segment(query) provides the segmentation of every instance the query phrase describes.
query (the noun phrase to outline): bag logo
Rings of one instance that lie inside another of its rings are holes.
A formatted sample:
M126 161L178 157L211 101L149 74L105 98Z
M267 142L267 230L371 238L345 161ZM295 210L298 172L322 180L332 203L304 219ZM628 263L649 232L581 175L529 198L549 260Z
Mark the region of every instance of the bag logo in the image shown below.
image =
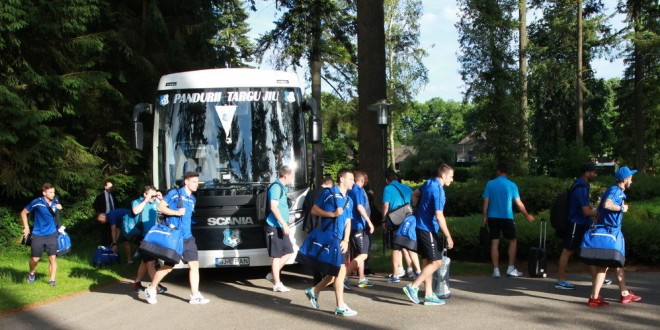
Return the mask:
M223 243L227 246L234 248L240 244L241 242L240 234L240 230L238 229L232 229L228 228L223 231L224 236Z

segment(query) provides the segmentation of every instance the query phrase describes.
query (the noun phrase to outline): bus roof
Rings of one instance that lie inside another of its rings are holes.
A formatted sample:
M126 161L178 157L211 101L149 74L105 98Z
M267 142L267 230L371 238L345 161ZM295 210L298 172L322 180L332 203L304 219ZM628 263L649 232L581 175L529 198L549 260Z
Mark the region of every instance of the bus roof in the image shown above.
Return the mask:
M161 77L157 90L203 89L206 88L228 88L251 87L300 87L297 74L282 71L241 68L234 69L211 69L168 74Z

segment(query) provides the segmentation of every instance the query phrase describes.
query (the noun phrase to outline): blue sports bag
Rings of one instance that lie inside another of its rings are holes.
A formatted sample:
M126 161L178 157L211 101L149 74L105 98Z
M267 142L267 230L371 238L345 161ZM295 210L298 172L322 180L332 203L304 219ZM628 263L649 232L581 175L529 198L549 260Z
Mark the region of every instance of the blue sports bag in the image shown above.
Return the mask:
M326 223L323 228L317 228L311 231L305 239L296 256L296 261L311 269L326 275L337 276L341 267L342 261L342 255L340 241L336 236L335 229L337 218L325 218ZM338 207L334 196L335 209ZM348 205L348 197L347 199L344 208Z
M417 250L416 229L416 218L414 214L409 214L403 221L400 226L396 229L395 234L393 240L393 244L409 250L415 251Z
M57 256L62 256L68 254L71 250L71 245L72 247L70 236L65 232L63 233L59 233L58 236L58 245Z
M620 228L603 225L596 225L585 232L581 246L580 257L586 264L595 266L608 267L623 267L625 263L625 241Z
M111 247L99 246L95 252L92 258L92 266L100 266L111 265L119 262L119 257L118 253L114 252Z
M151 255L166 262L176 264L182 259L183 249L183 239L180 230L173 226L171 227L162 223L158 223L150 229L141 242L139 249L143 252Z

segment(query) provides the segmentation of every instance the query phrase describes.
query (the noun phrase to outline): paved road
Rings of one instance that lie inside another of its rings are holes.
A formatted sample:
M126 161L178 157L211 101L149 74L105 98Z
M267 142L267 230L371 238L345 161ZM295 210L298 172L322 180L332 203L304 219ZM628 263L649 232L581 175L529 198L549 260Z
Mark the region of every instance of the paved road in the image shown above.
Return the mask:
M302 290L310 286L311 278L296 267L286 269L283 279L293 291L286 293L271 292L271 284L263 278L266 270L252 271L247 275L237 271L206 270L202 272L202 291L212 302L207 305L188 305L187 272L183 270L174 271L167 279L168 293L158 296L158 305L149 305L131 289L128 283L111 284L88 292L0 317L0 329L152 329L158 327L166 329L218 328L227 329L314 329L318 328L355 329L408 329L421 327L459 329L535 329L558 328L583 329L658 329L660 325L660 272L631 272L627 273L629 287L644 298L641 302L627 305L618 304L618 291L615 285L606 286L601 293L612 304L608 307L590 308L585 305L590 289L590 276L586 274L572 274L567 277L579 286L575 291L562 291L554 289L552 279L512 278L493 279L486 276L455 276L451 278L452 296L444 306L424 306L411 304L401 291L402 284L388 284L383 277L374 277L375 287L362 289L356 288L346 293L345 299L350 306L360 313L355 317L343 318L334 315L334 297L331 291L324 291L320 296L321 310L312 309Z

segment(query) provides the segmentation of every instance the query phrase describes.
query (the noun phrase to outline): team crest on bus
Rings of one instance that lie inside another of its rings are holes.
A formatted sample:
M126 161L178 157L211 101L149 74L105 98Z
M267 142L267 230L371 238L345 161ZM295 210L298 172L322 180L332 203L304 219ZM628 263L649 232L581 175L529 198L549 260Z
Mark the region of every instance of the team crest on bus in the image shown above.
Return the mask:
M284 100L290 103L296 102L295 101L295 94L292 92L285 91L284 94Z
M164 94L159 97L159 105L161 106L165 106L169 104L169 96L168 94Z
M224 230L224 238L223 243L227 246L234 248L240 244L241 242L240 234L240 230L238 229L232 229L228 228Z

